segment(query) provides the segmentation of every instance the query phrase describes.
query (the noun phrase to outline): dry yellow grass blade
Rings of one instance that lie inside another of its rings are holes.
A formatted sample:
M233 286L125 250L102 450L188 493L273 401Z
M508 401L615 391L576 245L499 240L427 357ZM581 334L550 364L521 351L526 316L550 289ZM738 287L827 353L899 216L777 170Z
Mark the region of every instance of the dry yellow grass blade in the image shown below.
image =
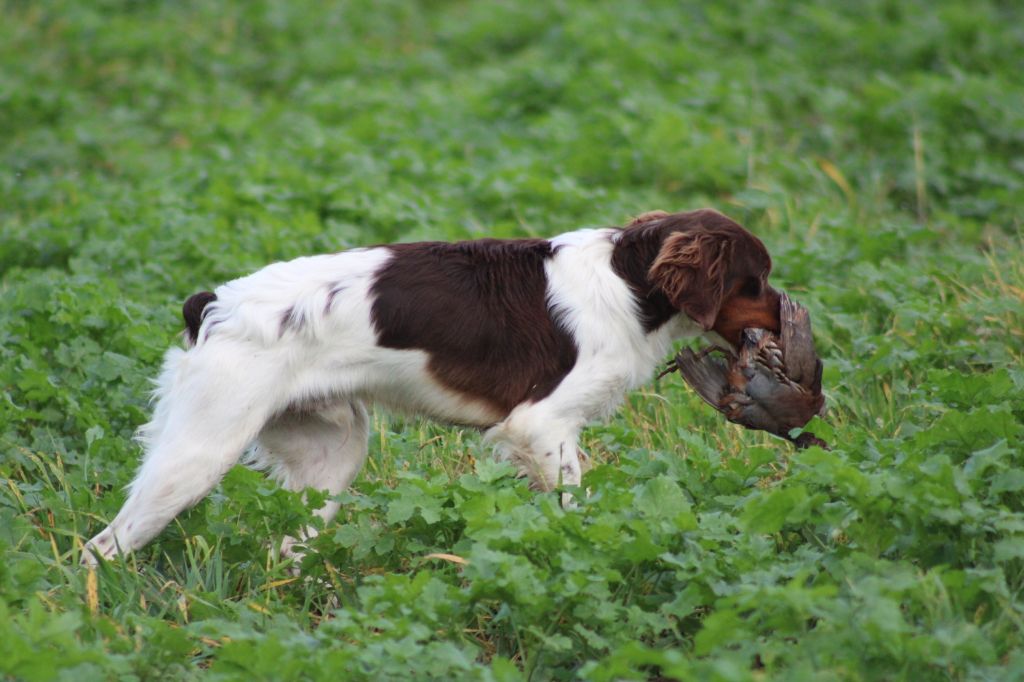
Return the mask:
M264 615L270 615L270 611L262 605L254 601L250 601L245 605L250 609Z
M90 613L94 616L98 614L98 578L95 569L89 568L86 580L86 597L87 603Z
M822 158L817 158L818 167L842 190L849 204L854 203L854 193L851 186L839 168L829 160Z
M443 553L432 553L424 556L423 559L438 559L462 565L468 565L469 561L462 557L453 554Z

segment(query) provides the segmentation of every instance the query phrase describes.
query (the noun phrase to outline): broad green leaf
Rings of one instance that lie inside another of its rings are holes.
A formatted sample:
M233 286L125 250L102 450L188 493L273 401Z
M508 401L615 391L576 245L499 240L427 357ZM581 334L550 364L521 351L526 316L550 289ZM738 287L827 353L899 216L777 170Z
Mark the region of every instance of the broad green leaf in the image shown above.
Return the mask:
M807 489L802 485L784 485L779 487L756 493L751 495L742 515L742 522L747 531L754 533L774 533L780 530L788 519L798 513L803 505L808 499Z

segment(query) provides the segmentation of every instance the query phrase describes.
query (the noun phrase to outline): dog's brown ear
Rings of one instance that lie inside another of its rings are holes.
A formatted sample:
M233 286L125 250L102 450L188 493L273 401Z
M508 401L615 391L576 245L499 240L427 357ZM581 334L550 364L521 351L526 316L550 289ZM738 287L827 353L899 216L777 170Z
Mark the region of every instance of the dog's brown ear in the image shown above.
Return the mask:
M648 272L649 280L665 294L674 307L683 312L698 323L706 332L713 327L723 301L729 260L733 249L733 241L728 235L700 230L676 232L666 238Z

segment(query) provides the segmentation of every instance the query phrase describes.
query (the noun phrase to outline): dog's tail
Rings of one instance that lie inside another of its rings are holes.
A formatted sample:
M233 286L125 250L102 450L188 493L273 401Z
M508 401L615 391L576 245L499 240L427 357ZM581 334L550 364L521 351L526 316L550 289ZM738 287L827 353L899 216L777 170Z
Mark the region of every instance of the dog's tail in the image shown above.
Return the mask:
M199 330L204 317L206 307L218 297L212 292L204 291L191 296L184 302L182 312L186 327L186 344L190 347L195 346L198 340Z

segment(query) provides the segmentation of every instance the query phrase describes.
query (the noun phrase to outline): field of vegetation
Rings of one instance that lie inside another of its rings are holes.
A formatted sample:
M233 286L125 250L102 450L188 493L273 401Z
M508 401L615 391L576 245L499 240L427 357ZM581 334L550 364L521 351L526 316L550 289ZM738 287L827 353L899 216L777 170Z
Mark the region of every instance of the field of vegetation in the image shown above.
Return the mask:
M478 680L1020 680L1024 673L1024 7L999 0L866 0L862 2L488 2L328 1L0 0L0 678L15 680L191 679ZM134 556L88 571L77 566L82 544L118 510L140 454L131 434L147 417L150 382L168 345L179 342L182 299L276 260L384 241L551 235L584 226L619 225L643 210L717 207L762 236L775 260L773 281L811 309L831 413L812 428L835 447L804 449L726 423L672 375L632 395L614 420L587 428L584 444L595 460L577 509L561 509L556 495L533 493L481 447L479 434L377 412L367 466L295 578L269 547L311 520L309 506L258 473L236 466L214 493Z

